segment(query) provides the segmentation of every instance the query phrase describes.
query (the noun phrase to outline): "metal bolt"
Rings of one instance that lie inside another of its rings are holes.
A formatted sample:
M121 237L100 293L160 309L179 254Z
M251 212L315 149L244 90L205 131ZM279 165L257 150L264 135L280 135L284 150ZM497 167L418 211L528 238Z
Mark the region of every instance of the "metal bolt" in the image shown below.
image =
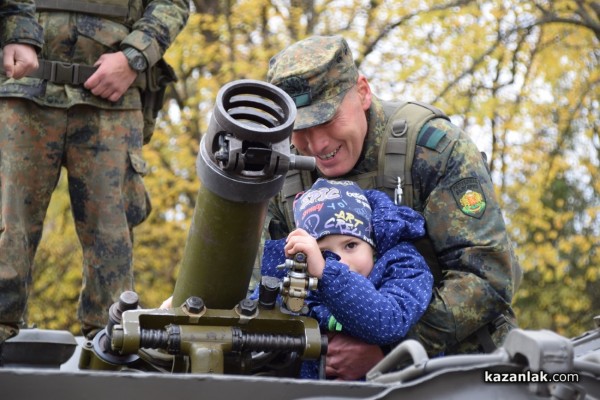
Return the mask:
M195 296L190 296L185 302L185 307L190 313L197 314L201 312L205 309L205 305L203 300L199 297Z
M255 301L248 299L244 299L240 301L239 305L240 313L245 316L251 316L256 312L257 308L257 304Z
M261 279L262 284L266 289L270 290L274 290L278 289L280 285L280 281L278 278L269 276L263 276Z
M119 309L122 311L132 310L137 309L139 302L139 297L136 292L130 291L125 291L120 295L119 300Z

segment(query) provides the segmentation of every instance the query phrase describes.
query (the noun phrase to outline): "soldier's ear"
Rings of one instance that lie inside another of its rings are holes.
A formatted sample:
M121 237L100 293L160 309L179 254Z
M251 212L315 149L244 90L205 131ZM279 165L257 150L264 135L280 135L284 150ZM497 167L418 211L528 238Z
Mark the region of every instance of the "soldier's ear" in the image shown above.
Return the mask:
M361 105L364 111L368 110L370 107L372 99L372 93L367 79L364 75L360 74L357 81L356 88L358 94L361 101Z

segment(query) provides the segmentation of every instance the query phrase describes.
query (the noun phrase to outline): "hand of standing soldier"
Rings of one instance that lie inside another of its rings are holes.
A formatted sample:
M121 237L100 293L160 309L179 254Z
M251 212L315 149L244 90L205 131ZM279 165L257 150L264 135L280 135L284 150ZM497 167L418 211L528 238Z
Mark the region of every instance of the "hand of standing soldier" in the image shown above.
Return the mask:
M319 278L323 277L322 276L325 265L325 261L322 254L316 239L311 236L303 229L296 229L288 235L286 242L285 249L286 256L290 258L297 253L302 252L307 256L307 267L309 275Z
M326 361L326 376L331 379L350 381L362 379L372 367L376 365L384 356L383 352L378 345L368 344L356 338L340 333L328 333L329 340Z
M26 44L16 44L7 44L3 49L3 66L6 76L9 78L19 79L25 76L29 73L36 70L39 66L36 50L33 46Z
M98 68L92 76L84 83L84 87L89 90L95 95L113 102L118 101L129 88L137 77L137 72L130 67L126 56L121 52L103 54L97 61L94 66Z

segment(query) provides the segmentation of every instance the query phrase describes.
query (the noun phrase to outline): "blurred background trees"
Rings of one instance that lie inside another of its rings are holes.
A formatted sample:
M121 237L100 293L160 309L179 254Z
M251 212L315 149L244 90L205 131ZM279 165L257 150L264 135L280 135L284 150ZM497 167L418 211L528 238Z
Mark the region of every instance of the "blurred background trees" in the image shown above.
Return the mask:
M600 176L600 2L595 0L325 0L193 0L193 11L187 26L165 57L175 69L180 80L170 88L152 142L143 149L151 169L145 180L154 205L150 218L135 230L135 261L136 287L145 308L156 308L173 290L199 185L194 168L200 137L207 127L216 94L221 86L235 79L265 79L269 59L285 46L311 35L343 34L349 42L361 71L368 77L376 94L383 99L402 98L429 102L443 109L455 123L465 129L488 156L494 182L504 210L508 228L524 270L524 279L514 303L522 328L551 329L568 336L592 328L592 317L600 314L599 272L600 268L600 180L593 178ZM43 240L36 258L36 268L29 309L30 321L39 327L65 329L80 333L75 313L81 277L81 251L74 232L63 176L48 213Z

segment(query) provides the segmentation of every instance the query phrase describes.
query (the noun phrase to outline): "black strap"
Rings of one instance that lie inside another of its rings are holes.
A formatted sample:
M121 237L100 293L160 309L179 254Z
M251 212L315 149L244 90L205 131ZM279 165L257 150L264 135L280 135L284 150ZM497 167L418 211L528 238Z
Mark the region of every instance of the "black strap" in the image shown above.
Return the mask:
M491 353L496 350L496 346L493 341L487 324L476 331L475 333L479 342L485 353Z
M38 69L27 74L26 76L45 80L53 83L75 85L81 85L95 72L97 68L89 65L46 60L44 59L38 59L39 66ZM146 84L146 74L140 72L131 87L135 87L144 88ZM5 74L2 64L0 64L0 73Z
M111 17L127 17L129 12L129 7L125 5L95 3L91 3L86 1L70 0L36 0L36 11L67 11L106 16Z
M39 68L27 74L27 77L42 79L55 83L63 84L80 85L82 84L95 72L96 68L91 66L81 64L69 63L39 59ZM5 74L5 70L0 63L0 73Z
M69 63L39 59L39 68L26 76L47 80L47 81L60 84L81 85L96 71L96 67L89 66L83 64Z
M504 314L501 314L492 321L479 329L475 333L480 344L483 349L486 353L491 353L497 349L497 347L492 338L492 334L494 334L497 330L501 328L506 324L511 324L507 318Z

